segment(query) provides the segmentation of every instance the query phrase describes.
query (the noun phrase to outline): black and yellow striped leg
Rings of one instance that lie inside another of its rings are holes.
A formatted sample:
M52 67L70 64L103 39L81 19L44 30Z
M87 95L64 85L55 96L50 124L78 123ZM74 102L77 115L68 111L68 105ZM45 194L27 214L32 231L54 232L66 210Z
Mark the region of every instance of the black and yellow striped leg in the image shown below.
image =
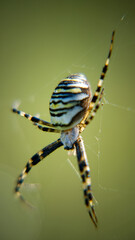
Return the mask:
M26 118L31 121L35 123L37 123L48 126L49 127L54 129L54 126L50 123L41 119L40 119L35 116L33 116L22 111L18 110L18 109L13 107L12 110L13 112L21 116Z
M99 95L101 91L105 75L107 71L111 55L112 51L113 44L114 40L114 36L115 32L114 30L112 33L111 43L107 59L106 60L105 64L102 70L102 72L99 79L98 83L97 88L92 98L89 109L89 114L91 111L94 107Z
M35 123L33 124L39 128L37 129L39 129L43 131L47 132L60 133L60 130L55 129L46 127L44 127L41 125L37 123Z
M91 114L90 112L89 118L85 120L84 125L85 128L87 124L88 125L95 116L95 115L99 108L101 104L101 101L103 96L104 88L102 88L98 101L98 102L95 106L93 110L92 108Z
M81 175L83 185L83 189L84 193L85 204L88 210L88 212L92 220L92 221L97 228L97 219L94 208L93 201L93 197L91 189L91 183L90 170L89 165L88 163L86 154L83 141L81 136L80 135L75 143L76 148L76 152L78 161L79 168Z
M58 140L52 143L45 147L34 155L32 157L28 162L20 175L17 181L17 183L15 189L15 194L25 203L30 206L30 205L23 197L20 192L20 188L22 184L24 181L24 180L28 173L31 169L34 166L42 160L47 156L58 148L62 146L63 144L59 138Z

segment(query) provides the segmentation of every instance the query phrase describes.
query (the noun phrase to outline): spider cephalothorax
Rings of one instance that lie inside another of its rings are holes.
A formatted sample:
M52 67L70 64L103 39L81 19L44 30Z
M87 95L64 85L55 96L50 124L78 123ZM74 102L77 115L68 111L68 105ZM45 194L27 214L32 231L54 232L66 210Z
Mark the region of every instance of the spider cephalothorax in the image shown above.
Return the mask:
M97 89L92 97L90 86L84 74L80 73L74 74L69 76L60 82L54 91L52 95L50 100L49 107L51 118L51 123L45 121L36 117L19 110L14 106L12 109L13 112L18 114L28 119L34 123L40 130L47 132L53 132L61 134L60 138L42 149L34 155L29 160L19 177L15 189L15 193L22 201L26 203L20 192L20 187L31 168L55 150L64 144L64 149L68 150L72 149L76 149L76 153L80 172L83 185L83 189L85 202L89 214L95 226L97 226L97 219L94 208L92 191L91 190L91 181L89 164L88 163L84 145L82 138L80 135L81 133L94 117L100 105L104 89L102 87L104 78L108 67L111 54L112 50L114 35L115 32L113 30L111 41L111 43L108 56L104 66L99 80L97 85ZM45 125L46 127L42 126Z

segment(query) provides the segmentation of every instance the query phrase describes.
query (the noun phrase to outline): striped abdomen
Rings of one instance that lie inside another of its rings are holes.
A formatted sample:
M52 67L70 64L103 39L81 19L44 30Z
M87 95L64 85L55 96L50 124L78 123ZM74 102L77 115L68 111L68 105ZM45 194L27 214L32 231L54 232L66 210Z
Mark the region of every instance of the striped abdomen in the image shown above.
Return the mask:
M85 75L78 73L79 74L74 74L69 76L60 82L56 88L55 89L51 97L49 107L51 118L51 123L55 126L61 129L68 129L72 128L81 122L81 121L84 117L87 110L89 106L91 98L91 94L90 87L85 76Z

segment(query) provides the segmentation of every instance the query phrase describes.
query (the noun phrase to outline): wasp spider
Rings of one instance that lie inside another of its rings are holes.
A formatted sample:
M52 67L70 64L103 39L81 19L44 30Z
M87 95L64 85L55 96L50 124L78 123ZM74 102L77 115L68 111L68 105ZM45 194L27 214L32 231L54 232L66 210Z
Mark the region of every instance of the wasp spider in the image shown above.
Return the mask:
M22 172L18 178L15 190L16 195L23 201L26 202L20 192L20 188L25 178L30 170L34 166L46 157L55 150L63 145L66 150L76 149L77 159L82 181L84 198L86 206L91 219L96 227L97 225L97 219L94 208L92 191L91 190L91 183L90 170L82 137L80 135L85 128L90 122L94 118L95 114L99 108L104 90L102 86L105 75L107 71L112 50L114 35L115 32L113 30L111 41L108 57L107 58L97 85L97 88L93 96L92 95L90 86L86 78L86 76L80 73L70 75L60 82L54 91L52 95L50 100L49 107L51 118L51 123L40 119L36 117L19 110L15 107L12 108L12 111L28 119L34 123L40 130L47 132L51 132L60 133L60 138L42 149L34 155L29 160Z

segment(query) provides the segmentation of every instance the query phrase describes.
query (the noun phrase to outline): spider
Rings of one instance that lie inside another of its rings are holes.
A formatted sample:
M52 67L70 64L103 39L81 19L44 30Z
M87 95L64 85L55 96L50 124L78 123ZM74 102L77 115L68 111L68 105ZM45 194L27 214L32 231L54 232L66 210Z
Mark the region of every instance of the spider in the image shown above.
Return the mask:
M61 133L60 138L42 149L35 154L30 158L22 172L18 178L15 189L16 194L23 202L27 203L23 197L20 192L20 188L25 178L33 166L34 166L58 148L63 145L65 150L71 150L75 149L83 187L84 200L90 217L95 226L97 227L97 222L98 222L94 207L93 198L91 187L91 181L90 170L82 137L80 135L86 127L91 121L94 117L101 104L104 89L102 87L104 78L108 67L113 45L114 35L115 31L113 31L111 41L108 57L107 58L98 82L96 90L93 96L92 95L90 86L85 75L81 73L74 74L70 75L60 82L56 88L53 93L50 100L49 107L51 118L51 123L43 120L35 116L33 116L22 111L18 110L18 108L14 106L12 109L13 112L24 117L33 122L34 125L41 130L46 132Z

